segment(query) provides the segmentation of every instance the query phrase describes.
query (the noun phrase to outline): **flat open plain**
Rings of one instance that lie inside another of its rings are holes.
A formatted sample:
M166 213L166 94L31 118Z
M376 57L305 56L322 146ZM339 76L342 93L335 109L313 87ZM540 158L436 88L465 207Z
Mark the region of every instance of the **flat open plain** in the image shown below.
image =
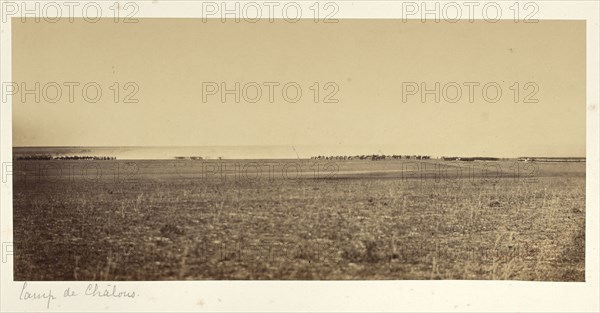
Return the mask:
M481 162L446 162L438 160L333 161L321 160L234 160L78 161L53 160L49 161L15 161L13 177L15 280L139 280L298 279L441 279L585 281L585 163L519 163L515 161Z

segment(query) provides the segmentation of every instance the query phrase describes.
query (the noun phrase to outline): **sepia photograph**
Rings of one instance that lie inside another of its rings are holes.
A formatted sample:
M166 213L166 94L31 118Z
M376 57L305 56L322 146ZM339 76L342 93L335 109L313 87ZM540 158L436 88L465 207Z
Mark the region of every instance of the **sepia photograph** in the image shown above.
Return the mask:
M129 28L102 20L94 24L41 24L13 21L13 80L21 82L13 110L15 278L21 280L318 279L495 279L584 281L585 253L585 23L577 21L542 21L532 25L508 22L441 25L382 20L344 20L325 26L308 21L248 25L209 20L157 20L142 20ZM152 44L159 38L167 42L160 46Z
M589 100L590 23L584 19L537 17L538 4L484 2L471 8L483 17L453 16L450 12L466 12L466 2L398 2L402 15L382 18L339 13L347 6L338 2L197 2L201 16L193 16L192 2L174 5L184 15L176 18L160 13L158 1L134 2L79 3L73 16L52 16L65 2L37 3L40 14L28 14L26 3L2 1L3 36L9 32L10 49L2 47L3 67L8 50L11 76L2 78L3 226L10 221L9 240L2 239L2 263L8 250L15 289L10 296L35 308L62 310L59 303L72 296L139 301L146 294L126 284L149 282L336 282L515 282L586 284L597 280L597 254L597 238L589 238L589 226L597 228L597 191L589 192L590 179L597 185L597 140L597 100ZM84 283L75 287L50 289L51 283ZM207 299L194 304L204 311ZM593 59L597 66L597 40Z

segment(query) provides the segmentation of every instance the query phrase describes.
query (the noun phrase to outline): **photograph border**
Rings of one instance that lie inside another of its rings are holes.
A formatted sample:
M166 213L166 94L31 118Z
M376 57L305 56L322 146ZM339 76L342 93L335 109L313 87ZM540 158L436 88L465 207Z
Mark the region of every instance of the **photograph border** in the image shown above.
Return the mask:
M2 170L0 223L2 248L2 262L0 266L0 312L65 311L92 312L124 312L203 311L210 312L265 311L303 312L312 311L375 311L446 312L513 311L536 312L565 311L592 312L600 310L599 245L600 240L599 161L599 117L600 81L599 76L600 2L596 1L528 1L538 5L540 9L536 17L541 20L587 20L586 62L586 116L586 255L585 282L463 281L415 281L411 280L393 281L214 281L90 282L32 282L28 284L40 291L54 290L58 298L49 309L43 301L18 301L24 282L13 282L13 262L9 246L13 242L12 180L6 180L12 159L12 97L0 106L0 159ZM201 6L202 2L236 2L232 1L119 1L138 4L139 8L135 18L203 18ZM340 7L336 18L401 18L401 3L406 2L420 3L425 1L329 1ZM106 286L118 285L119 290L136 291L135 299L75 297L65 300L62 292L68 288L84 291L88 285L95 284ZM0 26L0 79L2 83L11 81L11 21L5 21L3 14ZM116 1L95 1L103 7L103 17L112 18L109 8ZM505 7L518 1L426 1L443 3L452 2L495 2ZM281 1L295 2L307 7L317 1ZM18 3L35 1L2 1L2 5L8 2ZM52 3L77 2L76 1L51 1ZM267 1L239 1L244 2L271 2ZM501 19L513 19L510 15Z

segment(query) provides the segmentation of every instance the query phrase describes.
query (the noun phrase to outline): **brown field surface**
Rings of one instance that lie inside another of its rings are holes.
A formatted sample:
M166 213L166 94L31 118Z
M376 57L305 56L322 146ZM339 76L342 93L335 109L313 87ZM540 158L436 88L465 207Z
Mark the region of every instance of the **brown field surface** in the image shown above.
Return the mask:
M518 163L514 161L478 162L410 161L243 160L205 161L176 160L136 161L16 161L13 170L13 197L15 280L202 280L293 279L297 280L398 279L441 279L585 281L585 163Z

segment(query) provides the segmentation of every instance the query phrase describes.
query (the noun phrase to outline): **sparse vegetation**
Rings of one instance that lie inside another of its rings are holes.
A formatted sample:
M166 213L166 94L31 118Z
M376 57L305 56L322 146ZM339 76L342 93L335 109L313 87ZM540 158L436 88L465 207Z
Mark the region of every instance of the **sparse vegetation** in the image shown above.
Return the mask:
M16 161L14 169L14 203L15 280L172 280L255 279L495 279L561 281L584 281L585 241L585 163L541 163L534 177L487 179L482 178L437 180L428 175L409 178L401 174L402 162L337 161L337 175L317 179L309 174L290 179L277 175L268 180L265 172L260 179L237 179L227 176L210 178L184 166L185 161L137 161L135 175L115 175L114 170L128 167L127 161L63 161ZM79 171L66 175L56 170L43 172L57 177L36 178L34 171L50 163L80 168L89 163L99 166L101 174L92 179ZM299 161L304 173L312 173L310 159ZM511 164L492 161L507 171ZM478 171L484 162L470 162ZM288 162L279 160L275 173ZM433 159L414 162L433 163Z

